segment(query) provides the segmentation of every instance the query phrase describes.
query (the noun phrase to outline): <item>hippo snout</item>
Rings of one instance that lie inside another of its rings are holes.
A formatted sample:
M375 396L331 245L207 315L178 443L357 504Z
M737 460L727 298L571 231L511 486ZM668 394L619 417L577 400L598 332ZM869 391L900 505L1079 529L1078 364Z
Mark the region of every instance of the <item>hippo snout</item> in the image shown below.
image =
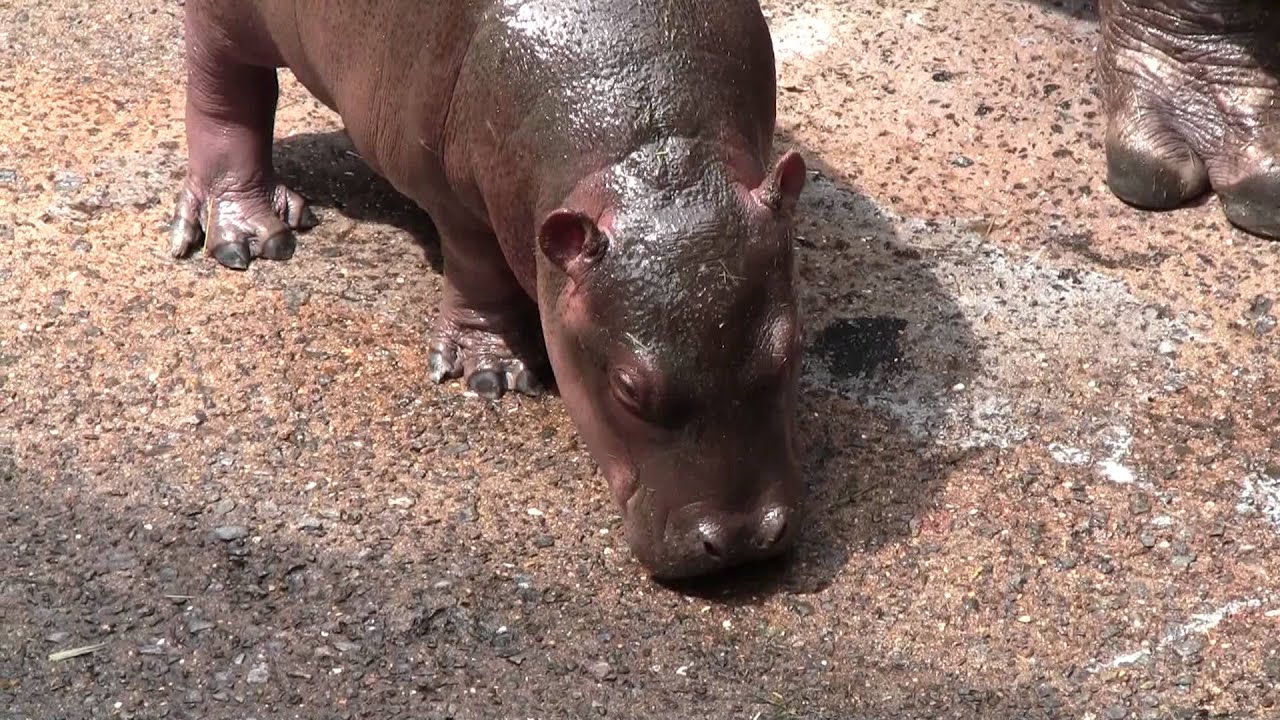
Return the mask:
M786 504L770 501L748 511L734 511L717 509L704 503L695 503L676 510L671 513L651 553L639 552L655 578L678 579L710 574L736 566L762 561L783 554L792 547L796 534L796 510Z
M731 561L736 556L745 555L747 559L754 559L760 554L774 552L786 534L790 510L782 506L773 506L766 509L761 514L726 518L711 516L701 521L698 526L697 538L701 541L701 552L714 560L726 559ZM698 553L698 548L693 548L694 553Z

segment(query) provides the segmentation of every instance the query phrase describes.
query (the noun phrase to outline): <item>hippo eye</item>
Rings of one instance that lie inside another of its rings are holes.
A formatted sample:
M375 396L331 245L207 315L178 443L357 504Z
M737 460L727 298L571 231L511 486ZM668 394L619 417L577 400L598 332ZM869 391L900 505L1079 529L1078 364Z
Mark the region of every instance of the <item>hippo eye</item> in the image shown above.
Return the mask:
M632 373L621 370L615 370L612 374L611 380L612 390L615 397L628 411L640 416L644 416L644 402L638 379Z

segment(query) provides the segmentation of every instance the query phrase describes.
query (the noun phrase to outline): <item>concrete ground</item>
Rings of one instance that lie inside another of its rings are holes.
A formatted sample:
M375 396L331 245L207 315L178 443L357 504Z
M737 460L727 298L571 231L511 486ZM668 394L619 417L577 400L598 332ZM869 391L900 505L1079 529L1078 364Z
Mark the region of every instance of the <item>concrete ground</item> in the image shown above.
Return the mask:
M302 238L296 258L232 274L206 258L167 260L164 229L185 163L180 3L112 0L0 0L0 716L7 718L993 718L1280 718L1280 304L1280 247L1229 228L1215 200L1171 213L1140 214L1104 190L1093 5L1075 0L774 0L767 3L780 56L780 147L801 147L816 171L802 205L800 262L810 341L801 415L814 512L792 562L702 586L672 589L649 582L628 552L604 488L556 398L486 403L426 380L424 339L439 291L430 222L369 174L341 136L338 122L286 76L276 157L295 187L318 203L324 225ZM50 654L87 646L96 650L67 660Z

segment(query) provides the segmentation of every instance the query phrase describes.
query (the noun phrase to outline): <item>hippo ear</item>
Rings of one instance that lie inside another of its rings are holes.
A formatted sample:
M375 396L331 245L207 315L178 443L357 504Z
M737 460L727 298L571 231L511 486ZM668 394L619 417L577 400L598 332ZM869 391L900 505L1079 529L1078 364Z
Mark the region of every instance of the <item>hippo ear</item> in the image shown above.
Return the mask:
M590 218L581 213L565 209L559 209L549 214L542 224L538 239L540 249L546 258L571 277L579 277L591 264L602 256L607 248L607 237Z
M778 214L789 217L793 213L806 181L806 164L802 156L795 150L791 150L779 159L770 174L754 193L760 202Z

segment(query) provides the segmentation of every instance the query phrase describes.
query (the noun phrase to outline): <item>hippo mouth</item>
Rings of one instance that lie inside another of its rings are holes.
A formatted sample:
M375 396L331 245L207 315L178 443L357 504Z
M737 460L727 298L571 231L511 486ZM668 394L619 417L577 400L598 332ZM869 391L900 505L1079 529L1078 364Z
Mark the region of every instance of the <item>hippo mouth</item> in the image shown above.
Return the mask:
M640 562L652 571L657 566L661 565L661 547L665 538L665 532L667 512L660 510L656 501L656 491L639 483L635 483L628 498L623 503L622 510L626 539L632 552Z

